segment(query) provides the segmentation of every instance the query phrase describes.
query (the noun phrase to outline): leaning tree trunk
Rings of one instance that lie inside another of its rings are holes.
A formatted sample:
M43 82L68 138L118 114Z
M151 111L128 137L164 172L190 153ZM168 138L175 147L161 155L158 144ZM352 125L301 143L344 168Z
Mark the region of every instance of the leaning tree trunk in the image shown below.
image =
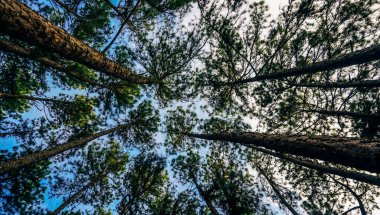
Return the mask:
M73 71L73 69L62 64L61 63L46 57L38 56L34 53L36 50L29 48L22 47L14 43L8 41L2 40L0 40L0 50L16 54L17 55L37 61L46 66L55 69L64 73L78 80L79 81L84 82L93 86L110 89L115 91L118 87L122 87L118 85L113 85L103 84L85 77L76 71Z
M56 53L66 58L83 64L88 67L118 78L134 83L143 84L150 84L154 82L153 80L134 73L130 70L105 57L103 54L90 47L78 39L70 35L62 29L56 26L26 6L16 0L0 0L0 21L1 25L0 32L7 34L13 38L16 38L37 46L48 51Z
M57 215L63 210L63 209L69 205L76 199L80 196L81 196L83 192L85 192L88 188L92 187L96 183L104 177L105 177L105 174L100 174L89 182L89 183L84 186L73 195L60 205L58 208L48 214Z
M279 158L296 164L307 168L316 170L321 172L324 173L336 175L345 178L347 178L374 185L379 186L380 188L380 178L376 176L351 170L340 168L325 165L319 164L315 162L307 161L296 158L296 157L277 152L260 147L258 147L251 145L244 144L244 146L255 149L256 150L269 155L274 156Z
M298 83L292 84L291 82L290 86L302 87L313 88L327 89L334 88L373 88L380 87L380 80L365 80L361 81L342 82L322 83Z
M194 174L191 172L190 171L190 176L195 186L201 197L202 197L206 204L208 208L209 208L212 215L219 215L218 211L216 209L213 204L211 200L206 193L198 183L196 178Z
M341 68L350 66L369 62L380 59L380 45L375 45L370 47L347 54L334 58L318 62L308 65L301 67L297 67L283 70L283 71L260 75L256 76L256 77L239 80L233 82L225 83L225 85L234 85L267 80L272 80L302 75L309 74L314 74L319 72Z
M100 132L94 134L81 139L62 144L40 151L27 155L21 157L17 159L11 159L4 162L0 163L0 175L10 171L29 166L38 162L39 161L44 160L69 150L83 146L87 143L102 136L112 133L116 131L130 127L130 124L125 124Z
M292 206L292 205L287 202L285 198L281 193L281 192L277 187L277 186L273 180L268 176L265 173L260 167L257 167L258 170L261 175L263 175L268 182L272 189L276 194L279 198L282 204L284 204L292 214L297 215L298 215L298 213Z
M380 115L378 114L361 113L355 112L343 111L325 110L300 110L303 112L316 113L325 115L336 116L341 116L354 118L371 119L380 119Z
M372 172L380 173L380 139L367 139L343 137L321 136L304 136L300 135L288 136L274 134L242 132L243 133L224 133L204 134L184 133L188 136L208 140L224 141L256 146L274 150L281 153L286 153L330 162L356 168Z

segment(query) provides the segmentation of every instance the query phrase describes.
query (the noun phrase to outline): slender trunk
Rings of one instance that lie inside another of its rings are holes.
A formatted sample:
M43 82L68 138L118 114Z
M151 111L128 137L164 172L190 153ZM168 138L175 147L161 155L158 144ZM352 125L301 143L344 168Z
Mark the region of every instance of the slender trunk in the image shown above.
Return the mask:
M197 190L205 202L207 206L210 210L211 214L215 215L219 215L218 211L216 209L212 203L211 198L210 200L208 196L202 188L198 183L196 178L194 174L190 171L190 176Z
M94 134L81 139L69 142L62 144L40 151L27 155L21 157L16 159L11 159L4 162L0 163L0 175L10 171L29 166L39 161L44 160L69 150L83 146L87 143L102 136L109 134L122 129L130 127L129 123L124 125L116 126L116 127L100 132Z
M41 101L45 102L60 103L70 103L70 101L66 101L62 100L47 98L38 97L23 95L16 95L0 92L0 98L7 98L18 99L22 99L32 101Z
M303 83L289 84L292 86L302 87L315 88L327 89L332 88L373 88L380 87L380 80L365 80L363 81L341 82L325 83Z
M125 19L120 26L117 32L113 38L109 43L102 51L102 53L106 53L109 50L116 40L121 33L128 21L129 20Z
M357 201L359 205L359 209L360 209L362 215L366 215L367 214L363 203L360 198L361 198L360 196L347 185L337 180L332 177L331 177L334 182L337 183L349 191L354 197Z
M143 84L150 84L155 83L155 81L146 77L134 73L130 70L105 57L103 54L90 47L81 41L70 35L60 28L56 26L32 10L16 0L0 0L0 21L2 25L0 32L7 34L14 38L16 38L37 46L48 51L56 53L68 59L75 61L91 68L112 76L134 83Z
M82 195L82 193L92 186L104 177L105 177L105 174L100 174L89 182L89 183L84 186L73 195L64 202L56 209L52 212L48 213L54 215L58 215L63 209L69 205L76 199Z
M131 26L129 23L130 18L138 7L140 3L140 0L138 0L136 4L128 15L125 18L118 10L110 1L106 0L105 0L107 4L111 6L119 15L122 18L124 18L124 20L120 26L117 32L113 38L110 42L102 51L102 53L106 53L111 47L114 43L121 33L125 25L127 24Z
M342 116L354 118L375 119L380 119L380 115L378 114L361 113L345 111L341 111L325 110L300 110L303 112L316 113L325 115L336 116Z
M71 68L67 67L60 63L46 57L37 56L34 54L35 50L29 48L25 48L20 46L15 43L12 43L8 41L2 40L0 40L0 50L1 50L16 54L23 57L35 60L41 63L46 66L63 72L70 76L71 76L80 81L96 86L109 89L112 90L116 90L120 86L115 86L104 84L102 84L94 80L89 79L72 70Z
M119 9L114 5L113 4L110 0L103 0L106 4L110 6L118 15L118 16L123 17L123 15Z
M372 172L380 173L380 139L367 139L343 137L319 136L301 136L303 135L285 136L276 134L254 133L245 132L247 133L226 133L204 134L184 133L188 136L208 140L224 141L262 147L276 151L280 153L287 153L330 162L360 169Z
M370 47L355 51L351 53L343 55L339 57L334 58L318 62L308 65L301 67L297 67L284 70L280 72L274 72L269 74L259 75L258 76L227 83L224 85L232 85L241 84L260 81L265 80L271 80L307 74L314 74L319 72L341 68L350 66L369 62L380 59L380 45L375 45Z
M325 173L336 175L345 178L347 178L374 185L379 186L380 188L380 178L369 174L361 173L360 172L337 168L310 162L298 159L292 156L284 155L286 154L279 153L259 147L243 144L247 147L252 148L256 150L279 158L288 161L292 162L296 164L307 168L312 169Z
M358 206L354 206L356 207L353 207L346 211L341 214L343 215L345 215L350 214L348 213L354 210L359 209L361 208Z
M257 167L257 168L261 175L263 175L265 177L269 184L272 188L272 189L280 199L281 203L285 205L292 214L297 215L298 215L298 212L287 202L285 198L281 193L274 181L266 175L264 171L259 167Z

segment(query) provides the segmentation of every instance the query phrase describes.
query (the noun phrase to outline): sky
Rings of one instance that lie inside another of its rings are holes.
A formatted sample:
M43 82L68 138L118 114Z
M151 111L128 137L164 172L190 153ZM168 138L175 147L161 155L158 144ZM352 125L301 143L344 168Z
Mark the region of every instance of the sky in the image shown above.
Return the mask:
M276 19L280 11L280 7L286 5L287 0L266 0L266 2L269 7L269 11L272 19ZM269 204L271 209L273 213L278 214L288 214L288 212L280 208L278 204L273 202L270 198L263 193L264 196L262 198L263 202ZM14 138L0 138L0 150L9 150L16 142ZM63 200L54 198L52 199L48 197L48 192L45 196L46 201L46 205L49 210L55 209ZM199 17L199 11L195 7L184 19L182 23L185 26L189 24L194 18ZM33 118L42 113L35 108L32 108L31 110L24 114L24 118ZM174 109L179 106L187 107L188 103L184 103L176 102L172 107L159 111L162 119L168 109ZM201 110L200 106L205 104L201 102L196 105L194 109L197 114L202 118L207 118L207 115ZM249 118L245 118L244 121L248 123L253 127L257 126L258 122L254 119ZM162 133L157 135L157 142L164 142L166 136ZM45 96L49 97L55 95L56 95L61 91L54 89ZM84 92L78 91L73 91L68 94L80 94ZM254 175L257 175L257 172L251 168L250 172ZM158 153L165 154L163 147ZM112 0L113 4L118 0ZM169 175L173 175L171 171L169 171ZM380 214L380 211L376 211L376 213ZM249 0L252 2L254 0ZM380 203L380 199L378 202Z

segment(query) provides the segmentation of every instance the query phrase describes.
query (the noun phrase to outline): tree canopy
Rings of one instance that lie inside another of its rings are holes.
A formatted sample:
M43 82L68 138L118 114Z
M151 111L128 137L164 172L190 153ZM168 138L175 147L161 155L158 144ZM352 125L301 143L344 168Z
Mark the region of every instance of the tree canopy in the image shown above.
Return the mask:
M259 0L56 0L0 0L0 214L116 214L187 215L312 214L380 214L380 0L283 0L278 2Z

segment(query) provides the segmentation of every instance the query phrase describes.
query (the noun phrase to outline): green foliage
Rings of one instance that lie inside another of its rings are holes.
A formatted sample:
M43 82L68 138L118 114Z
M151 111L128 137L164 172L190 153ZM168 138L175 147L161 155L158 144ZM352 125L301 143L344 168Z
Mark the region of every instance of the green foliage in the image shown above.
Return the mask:
M204 202L205 195L209 198L213 205L226 214L249 214L258 213L260 208L259 203L259 198L255 191L253 178L242 165L240 158L229 149L219 146L220 151L214 148L203 158L198 154L194 153L190 153L185 156L178 156L173 162L174 172L182 184L189 184L196 187L199 196ZM202 192L206 193L204 195L200 194Z
M241 146L221 141L200 140L191 137L192 133L212 134L248 132L253 130L284 135L319 135L379 137L379 90L375 87L311 87L310 84L358 83L378 79L379 62L372 62L343 68L278 78L284 70L301 67L347 54L379 43L379 0L341 0L290 0L282 6L278 16L271 17L266 1L170 0L122 0L118 1L90 0L21 1L51 22L131 72L153 80L151 84L135 84L108 75L102 71L97 71L48 51L45 47L24 43L6 35L1 38L32 51L31 59L25 59L2 50L0 54L0 92L9 94L16 98L0 96L0 136L6 150L1 157L1 162L86 137L118 125L129 125L75 149L67 151L19 171L8 172L0 176L0 210L12 214L43 214L48 211L43 203L51 197L67 200L77 192L81 192L61 214L110 214L116 211L121 214L210 214L206 199L222 214L271 214L263 200L278 203L281 209L287 210L262 173L256 174L255 166L263 168L290 204L310 214L340 214L349 206L356 206L361 200L370 214L378 207L375 200L379 195L378 188L310 170ZM374 115L367 117L318 113L318 111L335 111ZM49 69L42 65L40 56L59 65ZM170 168L166 163L168 159L174 159ZM203 105L194 113L192 106ZM251 128L248 121L258 125ZM166 138L162 146L160 137ZM120 35L113 40L120 28Z
M153 153L149 153L141 152L138 156L133 159L133 163L130 164L128 170L122 178L121 186L119 188L118 193L120 193L120 201L118 202L117 209L120 214L140 213L143 214L146 209L146 205L153 201L155 197L160 195L163 191L164 185L168 180L166 171L165 170L165 158L160 157Z
M0 92L5 93L20 95L25 95L38 90L43 90L47 87L44 78L40 74L40 67L29 61L12 55L5 55L4 53L0 53L0 64L1 68L0 79ZM28 101L24 100L11 99L3 97L0 97L0 119L3 119L7 117L20 118L19 114L28 111L31 106Z
M162 215L179 214L192 215L201 214L205 214L200 207L200 203L197 199L193 198L196 194L190 191L184 191L176 195L175 196L175 191L169 190L171 188L167 188L167 190L163 190L149 205L148 213L154 215Z
M57 167L54 171L54 176L52 182L52 195L59 197L63 191L67 191L68 188L73 194L88 184L92 182L93 184L85 189L84 193L75 199L70 204L78 203L86 205L96 206L100 207L111 203L115 194L113 191L117 185L110 179L118 180L126 169L126 164L129 159L128 153L123 152L123 148L117 142L109 141L103 145L98 143L91 144L87 149L84 149L77 152L77 157L68 161L66 165L61 167ZM64 175L60 174L62 171L67 173Z
M165 145L169 147L173 147L173 149L177 149L185 145L184 143L185 139L185 133L190 133L196 125L198 121L197 117L195 113L189 110L186 110L182 108L176 108L178 109L172 111L168 111L168 112L166 116L166 127L168 136L166 139Z
M87 42L93 46L97 48L101 47L105 44L106 40L106 35L109 35L111 32L111 28L110 9L104 1L100 0L94 0L96 1L88 0L84 1L79 13L82 18L78 19L73 28L73 35L82 40Z
M134 109L129 112L129 119L126 121L131 124L130 128L123 131L119 131L118 134L125 142L135 145L140 144L146 145L141 147L145 147L149 144L155 144L154 137L155 132L157 132L160 120L158 114L158 110L154 109L151 103L147 101L143 101Z
M59 124L63 124L68 125L77 126L81 127L90 122L96 118L94 111L94 100L80 95L76 95L73 101L67 102L55 102L51 104L51 108Z
M48 167L50 163L49 161L42 161L32 166L14 171L0 176L0 210L5 213L11 214L20 213L28 213L40 211L43 211L43 207L40 206L44 201L44 193L47 188L46 184L42 181L49 173ZM17 153L11 154L4 154L1 157L2 162L10 157L15 157Z

